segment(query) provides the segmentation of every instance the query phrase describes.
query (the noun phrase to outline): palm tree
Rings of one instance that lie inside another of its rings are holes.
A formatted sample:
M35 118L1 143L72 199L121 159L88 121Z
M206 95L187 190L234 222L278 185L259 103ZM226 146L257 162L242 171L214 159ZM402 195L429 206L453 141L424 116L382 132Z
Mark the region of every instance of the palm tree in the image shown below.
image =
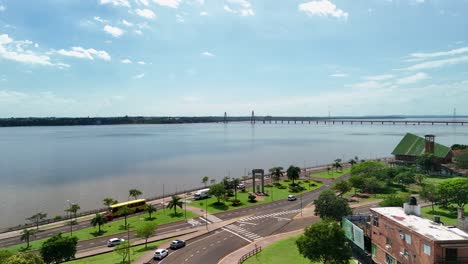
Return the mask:
M339 159L335 159L334 161L333 168L334 166L337 172L339 168L340 169L342 168L341 161L343 160Z
M146 204L145 210L147 211L149 215L149 218L151 221L152 217L151 218L152 213L153 213L157 211L157 209L154 205L150 204Z
M232 186L234 187L235 195L235 199L237 202L237 188L240 183L241 182L239 178L233 178L231 181Z
M38 230L39 225L40 221L46 218L47 216L47 214L45 213L39 212L28 218L25 219L29 221L30 221L36 225L36 230Z
M174 215L177 215L177 207L183 208L182 207L183 205L182 198L178 196L174 195L172 196L172 200L168 202L167 208L171 209L172 207L174 210Z
M109 210L111 205L118 203L118 201L112 198L107 198L109 197L103 199L103 203L107 208Z
M130 189L129 192L129 198L132 197L134 197L134 199L137 199L138 196L142 195L142 192L140 190L136 189Z
M356 160L354 159L350 159L349 162L351 165L351 166L355 166L353 165L356 164Z
M124 206L122 207L117 211L117 215L122 215L124 216L125 224L125 229L127 229L127 217L128 215L133 213L135 211L127 206Z
M75 204L71 204L69 208L64 211L66 211L73 214L73 215L75 219L75 223L77 220L77 211L81 209L79 205L74 203Z
M292 184L294 187L294 180L298 180L300 176L301 169L298 167L291 165L290 166L287 170L287 176L289 180L292 180Z
M93 219L91 220L91 224L95 227L97 224L98 226L98 233L101 233L101 225L107 223L108 219L102 215L98 213L97 213Z
M21 234L21 238L20 236L21 241L26 241L27 245L26 248L29 248L30 239L34 234L35 236L36 230L26 229L24 229Z
M204 176L202 179L202 183L205 185L205 189L207 186L207 184L209 180L209 177L208 176Z
M283 175L283 171L282 173L283 167L279 166L278 167L274 167L269 170L272 178L274 181L278 182Z

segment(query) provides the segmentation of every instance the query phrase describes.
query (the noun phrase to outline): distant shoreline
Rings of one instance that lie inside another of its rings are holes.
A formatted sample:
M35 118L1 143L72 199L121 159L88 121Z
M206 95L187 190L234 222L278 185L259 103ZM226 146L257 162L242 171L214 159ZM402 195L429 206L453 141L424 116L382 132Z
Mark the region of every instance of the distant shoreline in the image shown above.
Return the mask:
M217 116L187 117L155 117L133 116L125 116L123 117L33 117L11 118L0 118L0 127L15 127L38 126L80 126L103 125L117 125L140 124L163 124L208 123L239 122L250 122L251 116L227 116L229 117ZM407 119L413 118L422 119L444 119L448 121L461 118L468 118L468 116L464 116L434 115L391 115L387 116L354 116L314 117L286 116L256 116L254 121L259 122L274 120L291 121L313 121L336 120L361 120L378 119L376 120Z

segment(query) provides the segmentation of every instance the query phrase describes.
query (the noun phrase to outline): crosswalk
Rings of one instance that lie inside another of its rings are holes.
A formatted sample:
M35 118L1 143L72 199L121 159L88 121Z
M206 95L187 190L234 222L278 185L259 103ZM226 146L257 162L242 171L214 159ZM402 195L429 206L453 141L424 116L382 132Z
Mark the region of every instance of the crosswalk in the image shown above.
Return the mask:
M254 216L240 218L239 221L243 222L246 221L256 220L265 218L276 217L283 215L285 215L294 213L298 213L302 210L300 209L294 209L296 210L282 211L278 212L269 214Z
M224 230L232 232L238 236L250 242L251 242L256 239L260 239L262 237L258 235L245 229L234 224L229 224L231 225L228 225L223 228Z

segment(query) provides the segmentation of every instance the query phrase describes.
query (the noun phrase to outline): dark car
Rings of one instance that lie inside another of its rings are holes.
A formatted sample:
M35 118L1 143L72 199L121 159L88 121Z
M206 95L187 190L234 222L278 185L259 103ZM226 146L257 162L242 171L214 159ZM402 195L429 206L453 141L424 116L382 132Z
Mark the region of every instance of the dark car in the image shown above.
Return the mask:
M172 249L177 249L185 246L186 244L184 240L175 240L171 242L170 247Z

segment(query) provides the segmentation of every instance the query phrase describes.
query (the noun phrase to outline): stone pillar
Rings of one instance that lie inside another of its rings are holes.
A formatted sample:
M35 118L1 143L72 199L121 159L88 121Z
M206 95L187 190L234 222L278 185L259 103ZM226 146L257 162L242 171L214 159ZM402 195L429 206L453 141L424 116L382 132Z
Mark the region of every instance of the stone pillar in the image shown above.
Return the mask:
M261 192L264 194L265 193L264 188L264 172L262 169L261 174Z
M252 170L252 181L253 193L256 193L256 179L255 181L256 177L255 174L255 170L256 169Z

